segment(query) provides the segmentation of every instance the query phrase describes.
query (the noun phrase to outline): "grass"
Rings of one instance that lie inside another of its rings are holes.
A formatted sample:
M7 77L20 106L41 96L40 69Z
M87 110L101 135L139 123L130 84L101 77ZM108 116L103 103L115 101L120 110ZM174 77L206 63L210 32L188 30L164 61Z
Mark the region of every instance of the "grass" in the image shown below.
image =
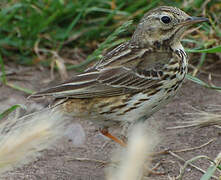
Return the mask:
M85 69L84 68L93 61L100 59L102 56L102 52L106 49L108 49L124 41L123 39L121 40L116 40L117 36L122 33L126 31L126 30L132 23L132 21L128 21L126 22L115 30L112 34L108 36L106 40L99 45L99 46L92 54L88 56L86 60L81 63L77 65L70 66L67 68L72 69L80 70L79 69L81 68Z
M7 83L6 76L4 63L2 58L0 54L0 64L2 73L1 76L1 81L4 85L5 84Z
M220 5L216 0L211 1L203 8L204 1L198 0L191 3L186 1L180 1L178 0L173 2L165 0L161 1L158 0L152 1L141 0L138 2L130 0L127 1L121 0L116 1L112 0L77 0L73 1L69 0L61 0L55 1L49 0L39 1L41 0L33 1L26 0L18 1L14 0L3 2L1 6L3 7L0 12L0 52L3 57L7 57L7 61L15 61L20 64L31 65L40 63L46 65L50 65L50 55L45 55L43 59L34 51L37 44L40 48L53 50L65 58L63 51L75 48L79 48L85 54L89 54L98 47L100 43L106 39L115 29L128 20L134 19L136 24L146 11L159 5L172 5L182 8L190 14L195 15L205 14L211 19L212 27L205 23L200 29L200 33L188 36L188 40L197 40L193 46L200 49L210 47L212 48L220 44L221 28L218 24L221 12L218 13ZM127 38L133 32L134 25L120 38ZM66 63L69 69L73 67ZM199 38L204 36L203 40Z
M14 105L9 108L0 113L0 120L6 117L11 113L16 110L16 109L21 107L21 105Z
M189 74L185 77L188 79L202 86L210 89L221 90L221 87L219 87L212 85L208 84L196 77L192 76Z

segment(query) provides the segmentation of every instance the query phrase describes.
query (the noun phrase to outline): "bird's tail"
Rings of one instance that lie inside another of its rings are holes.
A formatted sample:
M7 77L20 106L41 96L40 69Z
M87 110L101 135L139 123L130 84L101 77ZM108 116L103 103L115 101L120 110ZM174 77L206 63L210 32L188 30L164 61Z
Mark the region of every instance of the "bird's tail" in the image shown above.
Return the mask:
M0 174L11 169L16 167L20 167L25 164L36 159L40 155L40 151L44 149L48 148L54 144L56 140L63 136L64 129L65 129L70 121L60 110L59 105L58 107L50 108L45 109L20 118L12 118L2 122L0 122Z

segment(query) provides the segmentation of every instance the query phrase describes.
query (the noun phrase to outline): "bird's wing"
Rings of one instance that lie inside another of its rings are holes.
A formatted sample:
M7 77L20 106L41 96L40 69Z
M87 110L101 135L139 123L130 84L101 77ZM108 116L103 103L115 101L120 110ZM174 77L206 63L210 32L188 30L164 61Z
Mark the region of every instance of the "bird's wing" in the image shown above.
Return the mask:
M130 69L123 67L115 67L113 68L109 68L98 71L85 73L77 76L68 82L59 85L39 92L32 95L32 97L47 96L52 96L56 98L89 98L96 97L115 96L134 92L141 91L150 87L156 86L157 82L159 82L160 78L158 73L153 71L149 72L145 72L144 74L139 74ZM151 75L146 77L145 74Z
M154 85L158 80L150 77L148 78L143 75L139 75L139 74L134 72L130 69L123 67L116 67L114 68L110 68L101 70L101 71L85 73L77 76L68 82L59 85L39 92L32 95L32 97L47 96L52 96L56 98L89 98L96 97L113 96L140 91L146 88Z
M32 97L47 96L52 96L56 98L88 98L97 97L114 96L141 91L152 87L157 88L157 84L159 83L162 78L162 71L158 70L154 70L153 63L144 63L147 62L151 62L146 56L142 56L148 51L144 49L129 48L125 48L125 46L121 46L118 51L114 50L115 54L107 54L97 65L85 72L77 76L65 83L59 85L39 92L32 95ZM145 67L147 66L151 68Z

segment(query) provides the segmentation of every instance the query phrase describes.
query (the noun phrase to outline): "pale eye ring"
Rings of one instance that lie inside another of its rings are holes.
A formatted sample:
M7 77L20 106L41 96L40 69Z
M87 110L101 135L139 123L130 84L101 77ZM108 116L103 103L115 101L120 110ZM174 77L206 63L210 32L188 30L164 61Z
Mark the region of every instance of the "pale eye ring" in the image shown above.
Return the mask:
M168 16L163 16L162 18L161 16L161 21L165 24L167 24L171 22L171 18Z

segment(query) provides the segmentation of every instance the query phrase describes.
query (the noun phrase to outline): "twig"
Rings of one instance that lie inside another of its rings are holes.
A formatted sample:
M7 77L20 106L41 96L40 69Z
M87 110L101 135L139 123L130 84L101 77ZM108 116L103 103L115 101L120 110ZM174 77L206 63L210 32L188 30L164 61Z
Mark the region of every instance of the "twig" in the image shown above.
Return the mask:
M173 127L169 127L165 128L168 130L179 129L185 128L194 127L197 125L193 124L188 124L190 125L182 125Z
M104 165L109 163L110 162L100 160L85 158L74 158L66 160L69 161L75 161L88 162L92 162L99 163Z
M53 59L52 64L53 68L54 62L57 65L58 69L59 72L62 79L62 80L66 80L68 77L67 71L65 65L64 59L61 57L59 55L57 51L47 49L39 48L39 42L38 40L35 44L34 49L35 52L39 58L40 60L44 59L44 57L39 53L49 53L51 54Z
M154 175L164 175L167 173L165 172L161 172L157 171L157 169L161 164L161 162L159 162L155 164L154 167L150 168L147 166L144 167L147 172L146 175L143 176L145 177L151 174Z
M205 143L197 147L189 148L179 150L175 150L171 152L177 153L190 151L202 148L213 142L213 141L217 139L218 138L214 138Z
M182 176L183 177L185 170L188 165L196 169L204 174L205 172L206 174L206 171L200 168L193 164L191 163L194 161L200 158L205 158L214 163L216 163L208 157L206 156L198 156L191 159L187 161L180 156L171 151L169 151L169 154L174 157L184 162L185 162L184 166L181 170L181 171L180 175L175 179L181 180ZM215 179L218 180L218 177L214 176L211 176Z
M169 127L165 129L171 129L169 130L176 129L186 128L193 127L206 127L214 125L214 126L221 125L221 114L205 113L201 114L203 113L194 113L194 115L198 115L204 119L200 120L195 120L187 122L185 122L189 124L187 125L182 125L173 127ZM203 116L205 117L202 117Z
M172 152L177 153L190 151L202 148L208 145L213 142L213 141L217 139L218 138L215 138L211 139L207 142L201 145L196 147L183 149L177 150L172 150L168 149L158 152L151 154L151 156L164 155L169 154L169 152Z
M207 70L203 70L202 68L198 70L200 73L207 74L207 75L210 74L215 77L221 77L221 74L218 74L206 71ZM188 67L194 69L196 69L196 67L190 64L189 63ZM217 64L216 63L216 65L217 65Z

